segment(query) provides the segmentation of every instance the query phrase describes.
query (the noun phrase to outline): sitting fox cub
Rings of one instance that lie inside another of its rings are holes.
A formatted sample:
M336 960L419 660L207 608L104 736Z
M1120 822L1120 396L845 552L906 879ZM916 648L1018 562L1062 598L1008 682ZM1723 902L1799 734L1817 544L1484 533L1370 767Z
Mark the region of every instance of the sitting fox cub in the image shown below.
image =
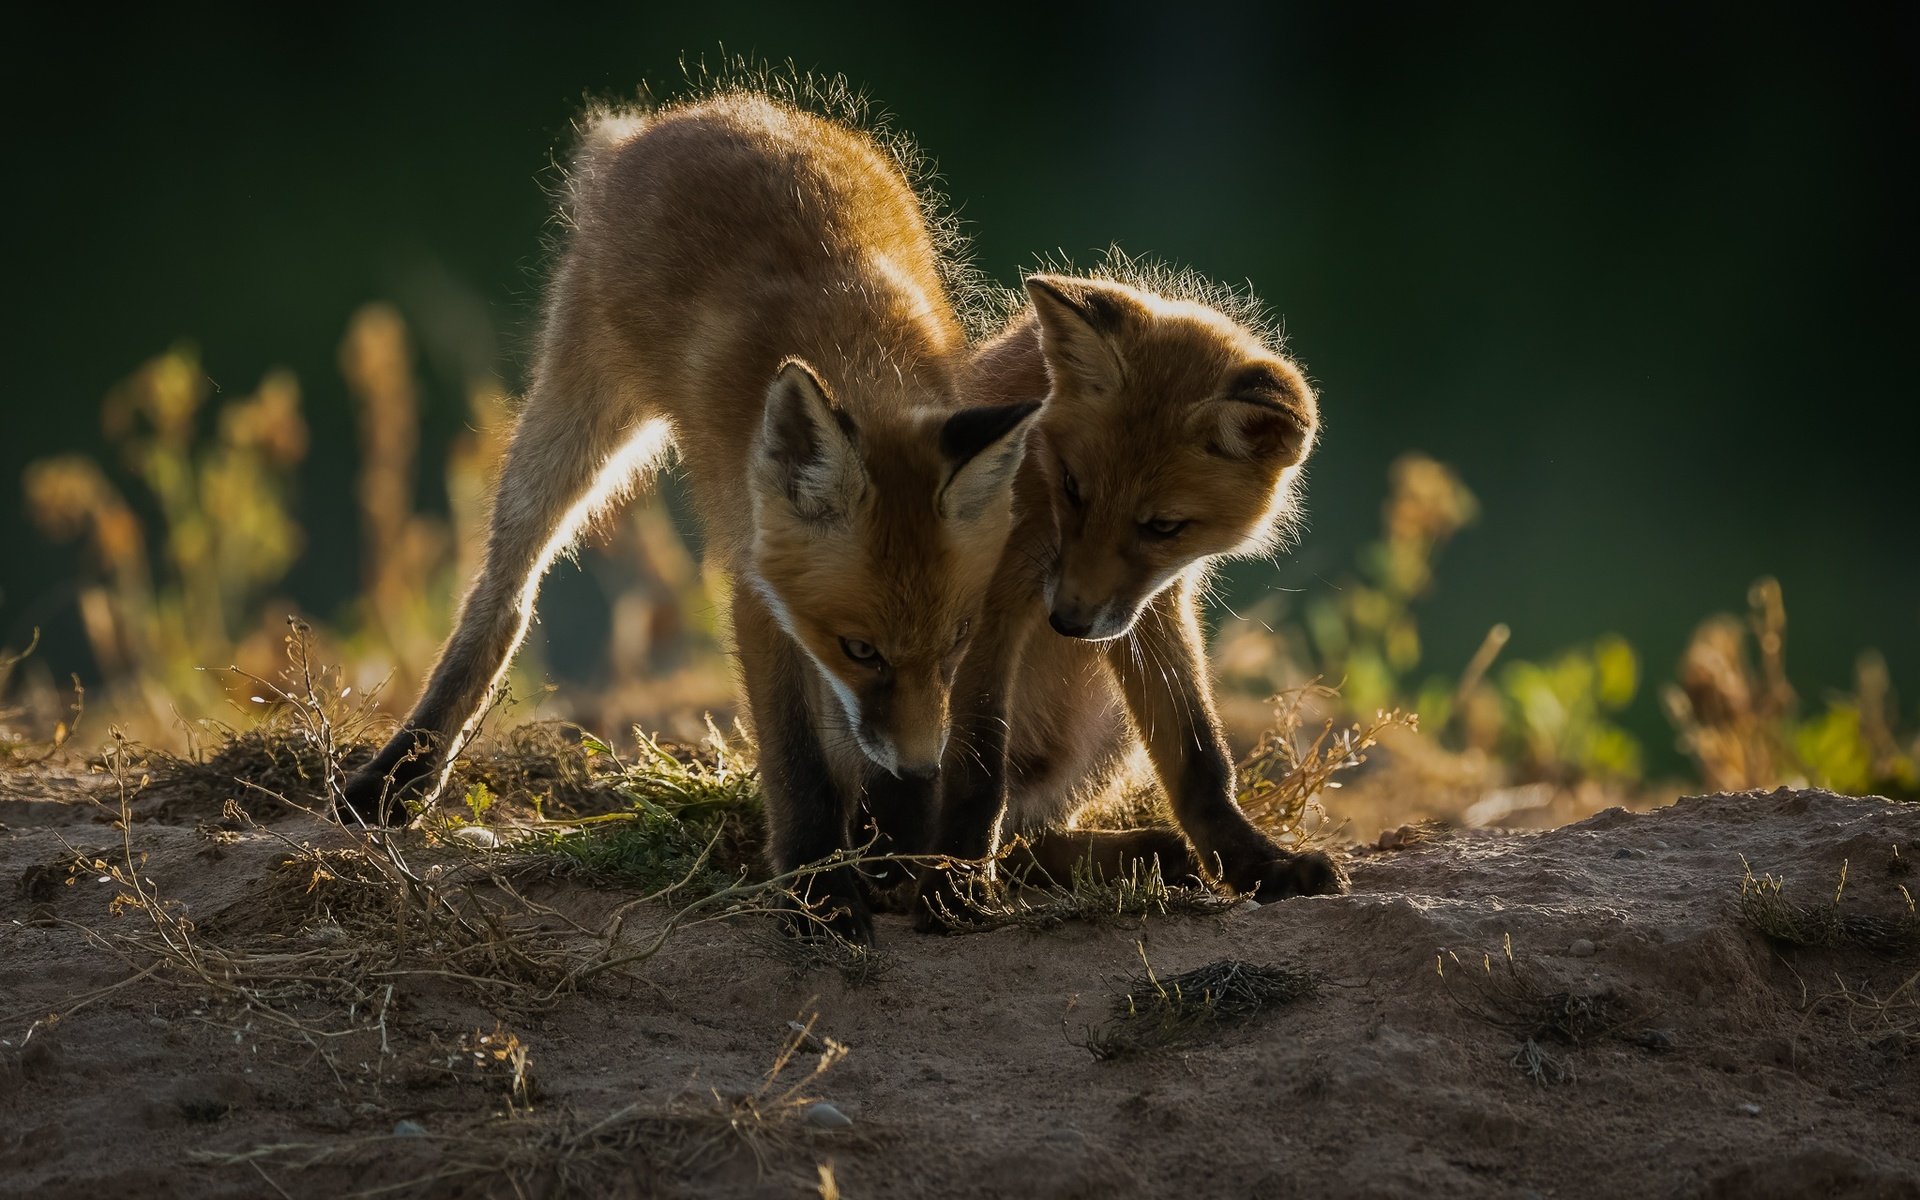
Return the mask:
M1233 759L1214 712L1195 598L1208 568L1217 558L1262 550L1278 538L1292 514L1296 479L1318 427L1315 396L1295 365L1214 307L1113 281L1037 275L1026 280L1033 307L975 354L968 391L977 399L1046 396L1015 488L1016 525L994 576L983 620L955 684L953 749L947 754L931 850L960 859L987 859L1007 832L1027 832L1039 867L1062 879L1076 858L1116 872L1130 859L1158 858L1168 879L1201 873L1262 901L1341 890L1345 882L1326 855L1283 851L1256 829L1236 805ZM1182 832L1069 833L1069 819L1117 775L1141 740ZM950 871L932 871L922 878L915 922L925 931L945 928L972 907ZM914 815L876 811L877 822L895 841L915 840ZM1191 277L1171 277L1161 286L1195 291Z
M885 805L889 787L925 788L946 751L950 689L1010 527L1011 491L1034 403L960 407L966 340L947 294L919 198L895 161L866 134L744 90L641 116L599 115L573 172L569 243L548 295L537 361L496 494L486 559L423 694L399 734L347 784L346 805L367 821L397 818L399 789L438 790L450 748L466 735L526 633L541 575L596 511L646 478L670 446L677 447L712 556L733 578L732 619L749 706L758 732L775 870L790 871L844 849L857 796ZM801 889L847 937L871 934L856 875L845 867L802 881Z

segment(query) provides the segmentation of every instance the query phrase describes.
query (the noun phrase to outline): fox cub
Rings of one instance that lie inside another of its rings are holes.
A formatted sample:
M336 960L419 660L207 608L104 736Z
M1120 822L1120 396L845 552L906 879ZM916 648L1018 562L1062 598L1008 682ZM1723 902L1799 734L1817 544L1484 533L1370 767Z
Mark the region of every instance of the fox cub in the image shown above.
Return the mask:
M527 631L541 575L596 512L648 479L670 447L678 451L713 561L732 577L732 622L749 706L759 739L774 869L787 872L848 847L858 800L885 808L891 788L927 797L948 745L950 687L981 624L978 611L1010 529L1011 491L1036 402L961 406L967 347L919 196L895 159L866 133L745 89L645 114L598 113L572 173L568 241L549 292L530 387L496 491L486 559L422 695L399 733L346 785L345 803L365 821L399 819L407 791L430 797ZM845 867L801 880L801 892L840 934L866 939L871 921L854 872Z
M1209 292L1190 276L1149 276L1146 288L1114 280L1040 275L1026 280L1032 305L972 359L968 389L975 398L1045 397L1016 486L1016 524L990 585L986 610L955 687L954 727L930 849L958 859L988 860L1012 831L1030 836L1032 864L1060 878L1079 859L1111 872L1157 856L1167 877L1202 875L1262 901L1341 890L1345 880L1326 855L1283 851L1252 825L1236 804L1234 761L1214 710L1197 608L1204 577L1214 561L1270 548L1293 520L1299 470L1311 449L1319 420L1314 394L1298 367L1251 329L1204 302ZM1141 742L1182 831L1070 832L1072 816L1113 781ZM923 930L939 930L972 911L959 865L922 876L915 919Z

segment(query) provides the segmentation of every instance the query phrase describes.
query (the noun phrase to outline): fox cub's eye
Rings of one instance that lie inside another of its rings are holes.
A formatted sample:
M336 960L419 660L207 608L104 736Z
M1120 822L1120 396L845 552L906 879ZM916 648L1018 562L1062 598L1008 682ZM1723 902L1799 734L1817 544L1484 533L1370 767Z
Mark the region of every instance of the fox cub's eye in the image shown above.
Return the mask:
M1070 504L1077 508L1082 505L1082 498L1077 481L1072 471L1062 463L1063 481L1063 491Z
M869 643L856 639L843 638L840 641L841 648L849 659L866 666L877 667L884 664L884 660L874 646Z
M970 620L963 620L957 625L953 644L956 648L965 642L970 631Z
M1174 537L1186 527L1188 521L1162 518L1157 518L1140 523L1140 529L1143 535L1155 539L1166 539Z

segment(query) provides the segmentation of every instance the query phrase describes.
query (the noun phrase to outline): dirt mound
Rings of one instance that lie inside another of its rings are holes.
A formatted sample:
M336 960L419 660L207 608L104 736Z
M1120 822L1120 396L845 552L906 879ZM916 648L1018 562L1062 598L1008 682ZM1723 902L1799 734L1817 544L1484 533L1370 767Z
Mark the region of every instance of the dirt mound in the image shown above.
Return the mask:
M1613 811L1547 833L1443 832L1398 850L1355 854L1352 894L1198 915L1114 919L928 939L883 916L881 956L856 973L803 968L756 917L681 927L654 955L533 1004L525 994L462 979L432 922L387 925L356 889L379 885L379 865L351 835L296 813L232 831L157 810L133 824L134 871L194 938L252 956L205 961L274 980L282 992L245 1004L177 967L126 951L137 921L112 870L121 843L67 780L19 787L0 800L0 1039L0 1193L47 1196L329 1196L387 1187L415 1195L953 1195L1920 1195L1920 946L1906 865L1920 853L1920 807L1811 792L1702 796L1642 815ZM523 891L485 893L481 920L517 906L531 938L599 928L636 893L568 874L525 881ZM301 952L391 937L349 991L301 987ZM410 846L409 868L425 887L490 860L460 846ZM1111 1036L1137 1012L1160 1022L1168 983L1182 994L1173 1037ZM624 946L658 934L677 902L651 901L630 910Z

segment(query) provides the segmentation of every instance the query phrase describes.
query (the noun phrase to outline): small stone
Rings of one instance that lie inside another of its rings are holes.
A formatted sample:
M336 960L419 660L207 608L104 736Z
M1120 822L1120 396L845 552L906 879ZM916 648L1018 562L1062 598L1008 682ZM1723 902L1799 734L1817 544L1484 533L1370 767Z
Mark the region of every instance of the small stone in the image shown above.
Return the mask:
M1573 940L1568 949L1570 956L1583 958L1593 956L1596 952L1596 946L1594 942L1585 938Z
M1636 857L1635 851L1629 848L1622 847L1616 850L1612 856L1616 860L1629 860Z
M1744 1102L1736 1106L1736 1111L1751 1117L1758 1117L1763 1110L1759 1104L1751 1102Z
M455 830L451 835L454 840L477 849L494 849L500 845L500 839L494 831L483 826L467 825Z
M825 1129L842 1129L852 1127L853 1120L836 1107L825 1101L817 1101L807 1107L803 1112L803 1118L809 1124L815 1127Z
M1667 1053L1672 1051L1678 1046L1678 1036L1672 1029L1647 1029L1631 1036L1630 1040L1652 1053Z
M397 1121L393 1128L393 1136L403 1138L418 1138L427 1136L427 1130L421 1123L408 1119Z

